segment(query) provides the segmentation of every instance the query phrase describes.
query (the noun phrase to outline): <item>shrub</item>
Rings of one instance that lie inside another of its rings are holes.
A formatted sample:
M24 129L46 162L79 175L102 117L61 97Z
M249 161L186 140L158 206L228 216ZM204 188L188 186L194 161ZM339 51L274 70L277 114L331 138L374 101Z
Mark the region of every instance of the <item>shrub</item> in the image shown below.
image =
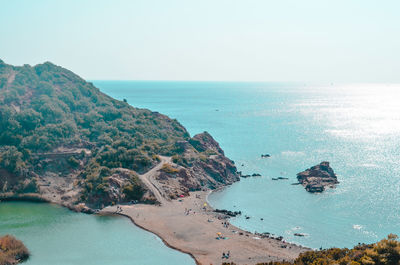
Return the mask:
M23 261L27 260L29 256L29 252L28 250L21 241L10 235L6 235L2 237L0 237L0 264L3 265L11 265L16 263L19 261Z
M143 197L145 190L139 185L129 184L123 187L123 192L125 195L125 199L128 200L139 200Z
M391 234L386 238L374 244L361 244L356 246L350 250L346 248L342 249L336 248L314 251L308 251L301 254L293 263L287 262L280 262L260 263L257 265L332 265L336 264L343 265L396 265L400 264L400 243L397 239L396 235Z
M80 163L77 159L72 156L67 160L69 165L74 168L78 166Z
M169 164L165 163L160 170L160 171L170 174L175 174L179 172L179 170L175 168L174 168Z

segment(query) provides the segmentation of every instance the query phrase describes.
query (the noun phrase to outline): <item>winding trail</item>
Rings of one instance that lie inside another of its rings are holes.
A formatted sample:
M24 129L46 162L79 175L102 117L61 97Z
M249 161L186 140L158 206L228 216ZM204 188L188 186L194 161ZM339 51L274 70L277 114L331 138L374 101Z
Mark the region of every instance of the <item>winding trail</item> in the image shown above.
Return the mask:
M145 173L140 175L139 176L140 179L152 192L161 205L167 203L167 201L165 197L162 193L162 189L160 188L158 183L154 178L158 173L158 172L162 167L165 163L171 163L171 160L172 161L170 157L160 156L160 162L154 167Z

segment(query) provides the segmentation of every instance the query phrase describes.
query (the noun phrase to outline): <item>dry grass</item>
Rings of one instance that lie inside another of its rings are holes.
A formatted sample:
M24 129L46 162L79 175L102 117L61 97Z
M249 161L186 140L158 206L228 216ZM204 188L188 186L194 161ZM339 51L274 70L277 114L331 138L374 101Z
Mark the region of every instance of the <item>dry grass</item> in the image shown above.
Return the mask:
M28 250L21 241L10 235L5 235L7 236L0 237L0 265L11 265L19 263L17 262L25 261L29 256L29 252Z
M169 164L165 163L160 170L161 171L162 171L169 174L176 174L180 171L179 170L173 167Z

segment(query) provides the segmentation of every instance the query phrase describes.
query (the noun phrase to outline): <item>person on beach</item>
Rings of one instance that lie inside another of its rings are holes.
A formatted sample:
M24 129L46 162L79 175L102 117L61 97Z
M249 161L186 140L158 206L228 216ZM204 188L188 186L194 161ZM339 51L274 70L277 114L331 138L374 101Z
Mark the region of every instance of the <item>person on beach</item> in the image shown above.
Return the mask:
M230 255L230 251L228 251L225 255L225 252L222 253L222 259L227 258L225 259L229 259Z

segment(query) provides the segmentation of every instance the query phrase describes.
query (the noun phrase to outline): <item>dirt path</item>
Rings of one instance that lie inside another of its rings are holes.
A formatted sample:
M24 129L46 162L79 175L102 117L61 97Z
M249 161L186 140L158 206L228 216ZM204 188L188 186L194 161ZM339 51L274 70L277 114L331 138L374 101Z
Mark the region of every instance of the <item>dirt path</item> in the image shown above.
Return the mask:
M11 73L8 77L7 81L7 85L6 88L7 88L14 82L16 74L15 72L11 72Z
M163 197L162 191L157 182L154 178L158 173L158 172L162 167L165 163L171 163L171 159L170 157L160 156L160 163L144 174L140 175L139 176L140 180L152 191L158 201L162 204L168 203L167 202L164 195Z

